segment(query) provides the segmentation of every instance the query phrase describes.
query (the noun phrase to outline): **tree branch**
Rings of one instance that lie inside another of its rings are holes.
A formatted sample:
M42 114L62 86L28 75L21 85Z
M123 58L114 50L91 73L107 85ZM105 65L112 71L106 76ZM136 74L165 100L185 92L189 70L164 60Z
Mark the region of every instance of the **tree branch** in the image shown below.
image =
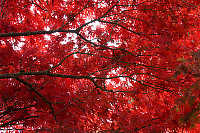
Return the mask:
M41 98L49 107L51 111L51 113L53 116L56 121L56 117L54 109L51 102L50 102L40 93L36 90L35 89L32 85L24 80L17 77L15 77L15 79L22 83L26 86L30 88L28 89L33 92Z
M17 122L21 120L24 120L34 118L38 118L40 116L31 116L27 117L18 119L12 120L8 122L1 124L0 127L6 127L12 125Z
M0 114L0 118L1 118L8 114L12 112L23 110L30 108L35 106L36 105L31 105L26 107L20 108L8 108L4 111L1 113Z
M78 31L74 30L67 30L57 29L59 30L55 30L43 31L44 30L38 31L34 31L30 32L32 31L22 32L16 32L4 33L0 33L0 37L9 37L24 36L37 35L46 34L50 34L58 32L72 33L76 33Z

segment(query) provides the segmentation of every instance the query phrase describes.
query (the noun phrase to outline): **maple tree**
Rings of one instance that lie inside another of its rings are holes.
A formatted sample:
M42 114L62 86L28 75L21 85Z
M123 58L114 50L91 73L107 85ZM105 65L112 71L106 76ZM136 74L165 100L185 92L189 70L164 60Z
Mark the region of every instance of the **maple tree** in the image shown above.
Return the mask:
M13 0L9 1L1 0L0 23L0 103L0 124L1 129L13 128L15 131L22 130L29 132L33 131L46 132L116 132L148 132L152 133L161 132L182 132L186 131L197 132L199 129L200 115L200 92L199 88L200 78L200 74L199 67L200 63L199 40L199 19L200 1L196 0L120 0Z

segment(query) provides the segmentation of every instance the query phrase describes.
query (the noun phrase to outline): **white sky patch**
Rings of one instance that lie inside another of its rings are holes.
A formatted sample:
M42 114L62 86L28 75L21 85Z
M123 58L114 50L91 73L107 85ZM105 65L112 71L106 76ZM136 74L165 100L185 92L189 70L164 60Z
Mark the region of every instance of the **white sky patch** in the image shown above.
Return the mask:
M69 0L64 0L66 2Z
M68 41L69 43L69 41L68 37L65 37L63 41L60 42L61 45L63 45L67 43Z
M47 44L43 47L48 48L48 45Z
M75 43L72 50L74 50L78 48L78 45L76 44L77 42L77 35L72 33L68 33L64 39L64 40L59 43L62 45L64 45L68 43L69 42L74 42ZM74 54L73 56L74 58L78 58L77 54Z
M105 28L105 25L102 25L100 22L96 21L91 24L89 25L91 25L91 29L94 30L96 30L99 26L101 28Z
M130 87L132 87L133 86L128 79L127 85Z
M19 42L17 46L13 46L13 49L16 50L21 50L21 48L26 44L23 42Z
M90 29L94 31L97 30L99 28L105 29L106 27L106 25L101 23L97 21L94 22L88 25L89 26L92 28ZM118 47L119 47L120 43L120 41L116 41L112 42L110 41L106 43L109 45L107 46ZM88 38L91 42L98 43L97 39L98 40L99 39L95 38L88 37L87 40ZM85 23L89 22L94 18L90 17L92 18L86 18ZM85 34L88 35L89 31L86 31ZM104 34L103 32L102 36Z
M126 81L126 78L122 77L118 78L122 81Z
M50 35L44 35L44 39L47 40L51 40L51 39Z
M61 34L58 32L54 32L56 33L52 33L52 35L59 36Z
M68 33L67 35L66 33L66 36L63 41L59 42L63 45L64 45L68 43L68 42L72 42L77 43L77 35L72 33Z
M10 132L8 133L18 131L18 133L23 133L23 130L16 130L13 128L14 129L9 128L4 130L3 131L2 129L0 133L6 133Z
M34 14L35 5L34 7L33 3L30 8L31 12Z
M40 11L38 10L35 11L40 15L41 15Z
M6 43L2 40L0 40L0 44L2 45L6 45Z
M27 40L23 37L19 38L22 40L20 41L24 41Z
M51 39L50 35L44 35L44 39L47 40L51 40Z
M56 20L58 18L56 14L55 16Z
M47 40L51 40L51 39L50 35L44 35L44 39ZM45 31L49 31L50 29L50 27L45 27L44 29Z
M97 38L93 38L91 41L91 42L96 43L98 42L98 39Z
M89 35L89 31L88 30L84 32L86 35Z
M114 42L107 42L108 46L118 47L120 45L118 43Z
M98 28L105 28L106 26L106 25L101 23L97 21L94 22L89 24L88 26L92 26L91 27L92 30L96 30ZM95 19L95 16L90 16L90 18L88 17L86 18L85 23L89 22L94 19Z
M107 7L108 6L105 2L102 2L98 3L98 8Z
M20 15L18 13L18 17L17 20L18 18L18 23L22 23L24 20L24 18Z
M63 15L63 19L67 19L67 16L65 15Z
M95 19L90 16L90 18L88 17L86 18L85 23L89 22L93 19Z
M32 57L33 60L36 60L38 58L36 57Z
M132 78L136 80L132 81L135 83L137 79L137 75L133 75L133 77Z
M21 48L26 44L22 41L26 39L22 38L21 41L23 42L18 42L18 44L16 45L14 45L16 41L15 39L11 39L9 40L11 43L14 51L15 50L21 50Z
M118 71L122 68L116 68L118 69L113 69L111 72L110 71L108 76L107 74L107 78L112 77L110 75L118 75L119 72ZM107 84L110 84L115 87L118 87L116 83L110 79L106 80Z
M122 88L125 87L132 87L133 86L130 81L130 79L123 77L119 77L120 82L118 83L114 82L112 79L108 79L106 80L106 84L109 85L109 84L113 86L113 88L116 88L121 86ZM119 76L121 68L120 67L116 69L113 69L107 76L107 78L112 77L109 75L115 76L113 75L118 76Z
M77 49L78 47L78 45L76 43L73 48L73 49Z
M73 48L73 49L77 49L78 47L78 45L76 43ZM75 55L74 53L73 57L75 58L79 58L76 53Z
M121 7L121 11L127 10L127 8Z
M49 28L48 26L43 29L46 31L50 31L50 26Z
M85 51L86 53L90 51L88 47L86 46L88 45L86 45L81 48L83 49L87 49Z
M13 132L23 133L23 127L22 129L23 125L18 123L16 124L19 124L15 127L1 128L0 133L7 133L10 132L8 133ZM16 130L17 127L18 130ZM20 131L20 129L21 129L21 130Z
M110 119L107 119L105 120L109 123L110 123L114 122Z

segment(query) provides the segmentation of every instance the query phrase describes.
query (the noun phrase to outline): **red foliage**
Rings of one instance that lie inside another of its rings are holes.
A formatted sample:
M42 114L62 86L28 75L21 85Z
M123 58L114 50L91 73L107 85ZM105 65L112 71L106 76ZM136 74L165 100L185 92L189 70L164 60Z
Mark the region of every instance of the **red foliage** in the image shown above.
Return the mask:
M131 0L47 0L43 1L39 0L1 0L0 9L0 114L0 127L4 129L13 128L27 132L37 131L39 132L70 133L75 132L79 133L92 132L142 132L146 133L169 132L182 132L186 131L199 132L200 115L200 89L199 91L200 76L199 27L200 29L199 20L200 6L198 0L191 1L187 0L139 0L135 1Z

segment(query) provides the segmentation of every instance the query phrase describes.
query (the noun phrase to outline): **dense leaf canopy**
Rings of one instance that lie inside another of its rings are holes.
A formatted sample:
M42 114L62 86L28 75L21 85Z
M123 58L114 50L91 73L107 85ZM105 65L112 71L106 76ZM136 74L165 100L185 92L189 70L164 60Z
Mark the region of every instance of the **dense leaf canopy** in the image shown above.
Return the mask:
M200 61L199 38L200 0L1 0L0 9L0 103L0 125L1 129L11 129L14 131L23 130L28 132L35 131L41 132L68 133L104 132L113 133L131 133L135 132L148 133L199 131L200 114Z

